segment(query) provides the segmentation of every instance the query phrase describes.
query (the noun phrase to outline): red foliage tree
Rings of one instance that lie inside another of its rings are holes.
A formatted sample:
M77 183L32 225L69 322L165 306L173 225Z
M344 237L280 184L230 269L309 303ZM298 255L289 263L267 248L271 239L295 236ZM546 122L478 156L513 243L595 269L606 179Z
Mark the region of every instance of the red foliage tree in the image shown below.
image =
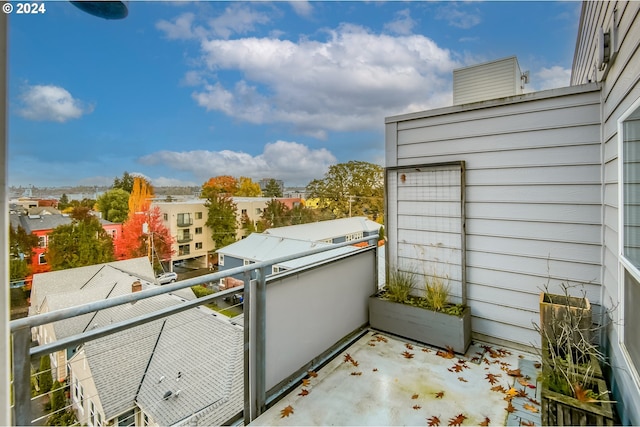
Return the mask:
M159 260L168 260L173 253L172 246L174 240L169 231L162 222L162 213L157 206L143 213L130 213L128 219L123 223L122 232L122 236L118 243L118 247L121 248L128 258L140 257L149 255L150 242L153 241L153 262L154 268L160 269ZM144 232L144 224L147 223L147 233Z

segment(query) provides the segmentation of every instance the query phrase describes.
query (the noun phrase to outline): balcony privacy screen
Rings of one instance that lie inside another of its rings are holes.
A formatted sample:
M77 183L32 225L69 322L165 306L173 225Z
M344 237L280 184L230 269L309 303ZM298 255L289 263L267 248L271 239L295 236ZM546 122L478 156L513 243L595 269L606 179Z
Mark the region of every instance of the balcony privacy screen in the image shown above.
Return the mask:
M423 295L426 276L438 276L449 283L451 303L466 302L465 282L464 185L464 161L445 164L408 166L396 168L388 168L386 173L387 209L387 225L389 260L390 268L415 271L419 276L419 282L415 291L415 295Z

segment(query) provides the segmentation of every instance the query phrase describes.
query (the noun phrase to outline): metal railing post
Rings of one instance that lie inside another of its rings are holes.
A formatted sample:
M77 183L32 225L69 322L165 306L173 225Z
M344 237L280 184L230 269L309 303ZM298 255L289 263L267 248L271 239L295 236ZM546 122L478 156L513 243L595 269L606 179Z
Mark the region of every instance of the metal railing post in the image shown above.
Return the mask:
M253 376L251 370L253 362L251 343L251 331L252 333L251 322L253 317L250 309L253 296L251 290L251 272L246 270L243 274L244 288L243 306L244 320L244 326L243 330L244 334L244 406L243 419L244 425L247 425L254 419L253 415L255 411L253 395Z
M26 426L31 425L31 383L30 379L31 371L30 351L31 337L30 327L23 327L13 332L13 341L12 349L14 404L14 408L13 425L20 426Z
M257 410L256 417L264 412L266 408L266 344L265 340L266 330L266 267L260 267L257 272L256 312L256 368L256 402Z

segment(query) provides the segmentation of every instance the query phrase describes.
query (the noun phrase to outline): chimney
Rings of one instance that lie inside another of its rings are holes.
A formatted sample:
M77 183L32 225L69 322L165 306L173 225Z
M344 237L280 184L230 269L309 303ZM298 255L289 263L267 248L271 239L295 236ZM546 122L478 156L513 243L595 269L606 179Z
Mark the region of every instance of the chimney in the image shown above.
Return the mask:
M138 292L142 290L142 285L140 281L141 280L137 280L132 283L132 293Z

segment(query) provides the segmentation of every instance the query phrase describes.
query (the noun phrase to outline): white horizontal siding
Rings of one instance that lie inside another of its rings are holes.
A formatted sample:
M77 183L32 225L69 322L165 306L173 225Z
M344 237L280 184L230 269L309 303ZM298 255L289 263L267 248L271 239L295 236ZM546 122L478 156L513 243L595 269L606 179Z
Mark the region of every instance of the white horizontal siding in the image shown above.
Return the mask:
M555 289L563 282L582 282L595 304L600 301L602 218L600 118L599 92L592 87L592 92L578 87L572 96L566 89L556 98L546 96L539 100L525 95L520 103L511 101L506 106L496 105L492 108L451 110L450 114L438 114L397 121L397 164L407 166L440 162L465 161L466 271L468 301L472 311L474 333L528 345L539 343L532 322L538 320L538 295L547 282ZM453 224L431 231L419 217L423 210L442 211L442 220L446 219L446 206L440 208L409 187L395 192L389 187L389 199L397 202L401 214L396 220L407 229L395 232L388 230L389 241L397 243L404 256L421 259L413 241L427 239L449 250L455 250L455 233L447 233L442 230L457 231ZM440 194L422 189L422 194Z
M516 57L506 59L467 68L454 70L453 75L453 92L454 104L460 104L514 95L518 93L518 89L520 82Z

